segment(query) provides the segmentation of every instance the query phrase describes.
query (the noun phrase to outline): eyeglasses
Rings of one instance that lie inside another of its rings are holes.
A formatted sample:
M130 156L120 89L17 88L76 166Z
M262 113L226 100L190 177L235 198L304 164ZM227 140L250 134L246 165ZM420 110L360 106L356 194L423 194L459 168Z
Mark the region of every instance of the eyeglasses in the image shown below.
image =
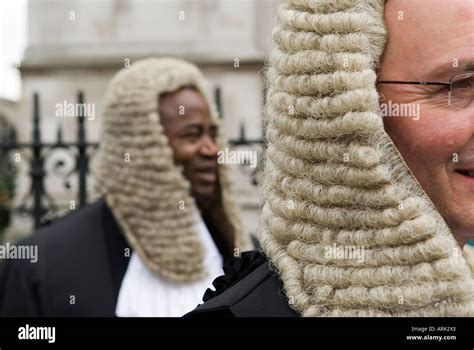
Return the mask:
M432 85L445 86L448 90L448 105L454 108L464 109L472 104L474 97L474 71L454 75L448 82L427 82L405 81L393 81L389 80L385 81L377 81L377 84L401 84L424 85Z

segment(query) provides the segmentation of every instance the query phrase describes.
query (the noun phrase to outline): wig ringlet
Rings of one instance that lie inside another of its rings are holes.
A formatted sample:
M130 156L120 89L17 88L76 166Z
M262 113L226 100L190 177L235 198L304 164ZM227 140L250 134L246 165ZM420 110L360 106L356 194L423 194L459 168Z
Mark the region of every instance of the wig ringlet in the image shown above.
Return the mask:
M266 74L268 91L265 117L267 144L263 178L264 199L261 215L262 227L261 238L263 249L279 273L291 306L302 316L474 316L474 282L471 271L452 233L408 167L384 128L375 84L377 70L386 42L386 30L383 18L384 0L286 0L279 7L276 27L273 34L275 44ZM362 258L328 256L328 249L350 246L362 248Z

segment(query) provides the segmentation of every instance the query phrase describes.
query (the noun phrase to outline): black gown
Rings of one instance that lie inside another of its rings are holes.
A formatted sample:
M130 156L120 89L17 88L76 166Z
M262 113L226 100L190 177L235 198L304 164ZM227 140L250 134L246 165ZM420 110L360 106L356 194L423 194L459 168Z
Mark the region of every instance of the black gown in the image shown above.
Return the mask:
M8 316L17 317L114 317L118 296L123 278L126 272L132 251L105 201L102 199L78 211L69 214L16 243L18 245L38 245L38 260L35 264L27 260L8 260L0 261L0 317ZM208 289L203 298L207 302L201 305L186 317L253 316L297 316L288 305L287 299L281 291L281 282L271 269L265 257L260 252L248 252L224 265L226 275L218 278L213 283L217 290ZM224 258L224 248L218 247Z
M47 316L55 317L114 316L119 290L132 252L105 201L102 199L84 208L69 214L16 243L20 245L38 245L38 259L35 264L27 260L16 260L10 259L0 262L0 316L30 317Z
M241 257L235 259L224 265L225 275L214 280L213 285L216 290L208 289L203 298L204 303L200 305L194 310L183 317L200 319L226 317L298 317L297 313L290 307L289 302L282 289L282 283L276 272L272 269L268 260L260 251L244 252Z

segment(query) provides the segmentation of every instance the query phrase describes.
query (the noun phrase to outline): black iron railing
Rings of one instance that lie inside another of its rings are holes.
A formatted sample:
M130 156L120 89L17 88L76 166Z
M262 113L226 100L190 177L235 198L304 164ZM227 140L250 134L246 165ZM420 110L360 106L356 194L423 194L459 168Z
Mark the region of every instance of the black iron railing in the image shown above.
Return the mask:
M73 142L63 142L62 127L58 127L56 141L51 143L42 142L41 129L40 102L38 93L34 93L33 98L33 118L32 141L28 143L17 142L16 132L12 130L9 137L0 141L0 150L3 154L14 151L25 153L23 157L28 158L26 154L30 154L29 161L29 174L31 181L30 189L20 201L18 206L12 209L13 212L26 216L32 217L36 228L47 223L59 215L59 209L54 199L45 189L45 180L48 175L45 169L45 161L55 150L64 149L76 154L74 166L72 172L78 175L77 200L80 208L87 204L87 176L89 172L89 163L93 154L98 148L99 144L94 142L88 142L84 122L84 111L79 107L80 112L77 118L77 140ZM241 125L239 138L228 142L233 148L244 147L263 144L261 139L250 140L246 138L244 125ZM256 186L258 167L246 172ZM215 97L218 110L222 119L220 99L220 90L216 89ZM84 106L84 94L80 91L77 95L77 102L79 106ZM62 166L62 160L55 164L53 168L58 168ZM249 164L242 164L244 167Z
M68 149L77 154L76 158L74 171L78 174L79 178L78 195L78 201L79 207L87 205L87 180L88 166L90 157L89 150L98 148L98 143L87 142L83 115L78 115L77 122L77 142L64 142L62 138L62 128L58 127L56 142L52 143L43 142L41 136L41 130L40 103L38 93L33 94L33 118L32 141L28 143L17 142L15 131L7 140L0 143L0 150L4 152L16 151L21 152L22 156L28 158L27 153L31 154L29 161L29 174L31 181L31 186L30 190L24 198L20 200L20 205L13 210L19 212L23 215L29 215L33 217L35 227L39 227L50 219L57 210L57 206L54 200L45 190L45 179L47 175L44 166L45 160L53 150L62 149ZM84 97L82 92L77 93L77 101L80 106L84 104ZM63 164L59 162L54 166L59 167ZM30 198L33 204L28 204Z

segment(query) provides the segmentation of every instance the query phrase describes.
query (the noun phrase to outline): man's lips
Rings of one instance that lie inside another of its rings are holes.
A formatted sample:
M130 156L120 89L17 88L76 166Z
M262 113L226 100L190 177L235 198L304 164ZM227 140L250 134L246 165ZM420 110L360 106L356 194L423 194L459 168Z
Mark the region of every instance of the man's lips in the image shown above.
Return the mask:
M470 186L474 186L474 168L469 168L465 167L467 168L461 169L463 168L455 169L455 173L459 179L463 181L465 183L469 184Z
M204 182L211 183L215 183L217 179L217 168L215 167L203 167L201 168L196 168L195 170L196 178L201 181Z
M466 167L462 168L460 167L456 169L454 169L455 172L464 176L470 177L474 177L474 166L468 166L470 167Z

